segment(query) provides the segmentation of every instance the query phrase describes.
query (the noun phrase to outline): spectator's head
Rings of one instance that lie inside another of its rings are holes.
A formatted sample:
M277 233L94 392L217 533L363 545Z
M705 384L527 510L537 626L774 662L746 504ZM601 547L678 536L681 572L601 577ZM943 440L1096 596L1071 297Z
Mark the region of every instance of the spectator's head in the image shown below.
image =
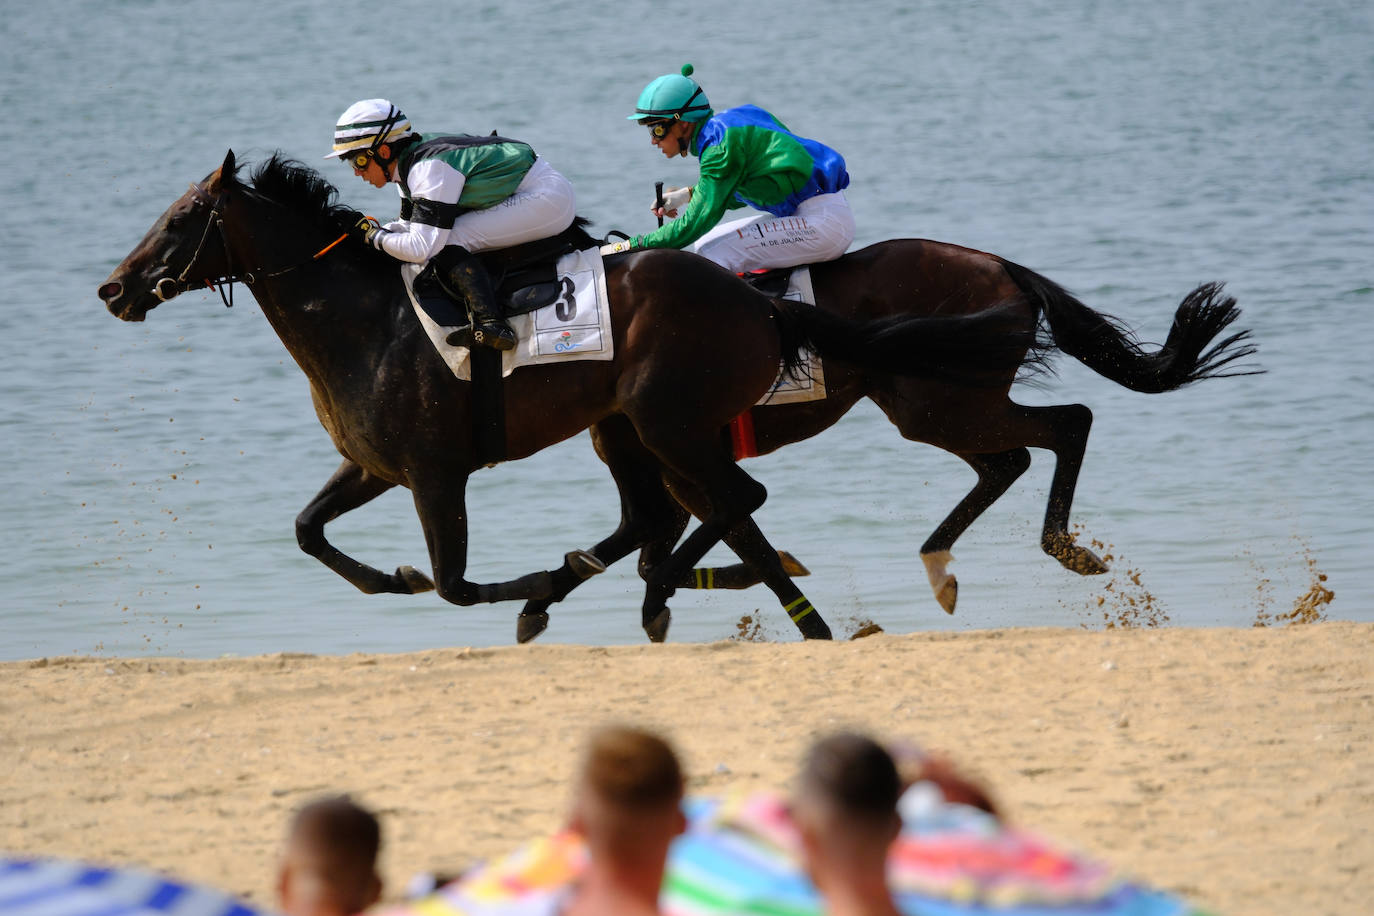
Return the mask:
M682 772L676 754L665 740L647 731L625 727L607 727L593 734L588 744L578 776L571 825L586 837L594 858L599 855L630 859L661 842L665 844L686 827L681 805L684 788Z
M302 807L291 822L280 866L277 889L279 907L286 916L352 916L370 907L380 898L382 887L376 866L380 843L380 830L377 818L345 796L317 800Z
M898 835L901 823L897 809L902 787L893 759L880 744L860 734L843 733L824 738L812 746L803 765L792 800L792 812L801 836L807 868L824 892L829 875L882 874L888 848Z

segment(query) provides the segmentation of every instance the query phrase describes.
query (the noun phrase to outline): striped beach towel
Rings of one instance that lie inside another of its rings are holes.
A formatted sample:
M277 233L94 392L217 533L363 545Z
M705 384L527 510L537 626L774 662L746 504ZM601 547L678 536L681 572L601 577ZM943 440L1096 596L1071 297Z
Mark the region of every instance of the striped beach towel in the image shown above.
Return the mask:
M260 911L225 893L178 882L150 871L104 867L73 861L11 857L0 854L0 914L7 916L263 916Z
M939 801L935 787L917 785L903 798L903 830L889 858L889 880L902 913L918 916L1204 916L1185 901L1119 877L1107 865L1072 852L1034 834L1009 828L981 810ZM797 841L781 796L769 792L731 797L691 797L686 804L690 827L672 848L661 903L669 916L724 916L729 913L764 916L822 916L821 900L799 865ZM390 911L390 916L531 916L556 913L586 861L586 851L575 835L563 833L528 844L511 856L492 862L425 898Z

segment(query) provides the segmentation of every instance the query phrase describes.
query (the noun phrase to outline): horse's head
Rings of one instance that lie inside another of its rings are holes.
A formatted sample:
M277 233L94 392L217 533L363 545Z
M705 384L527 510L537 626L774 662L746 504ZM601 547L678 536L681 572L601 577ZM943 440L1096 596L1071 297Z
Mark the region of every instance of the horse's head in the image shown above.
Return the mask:
M235 158L231 149L220 167L198 185L193 185L161 215L142 240L98 289L98 295L112 314L125 321L142 321L150 309L188 289L205 287L228 273L227 256L219 222L228 191L235 185Z

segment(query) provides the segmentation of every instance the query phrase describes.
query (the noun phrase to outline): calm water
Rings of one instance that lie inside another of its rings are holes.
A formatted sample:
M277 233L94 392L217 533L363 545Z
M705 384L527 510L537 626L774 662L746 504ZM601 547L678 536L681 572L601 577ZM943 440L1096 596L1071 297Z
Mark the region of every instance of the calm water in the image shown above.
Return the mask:
M718 107L754 101L847 155L861 245L900 234L932 237L993 251L1035 268L1159 340L1180 297L1202 280L1226 279L1260 345L1266 374L1158 396L1133 395L1065 360L1057 382L1018 395L1026 403L1088 403L1097 418L1075 504L1075 522L1116 556L1113 574L1084 580L1064 572L1035 546L1051 470L1048 454L956 545L962 604L951 619L932 602L917 557L918 545L973 481L951 455L903 441L875 408L863 406L823 436L748 465L771 490L761 525L813 568L806 593L842 632L869 618L891 631L1033 625L1099 626L1136 603L1150 619L1188 626L1242 626L1289 609L1320 574L1335 592L1331 618L1373 620L1374 413L1367 370L1374 329L1374 16L1367 1L870 3L863 4L698 2L667 15L650 3L406 3L251 4L178 0L58 2L9 8L0 23L10 155L0 185L7 230L0 251L5 549L0 556L0 659L60 654L351 652L510 642L516 605L460 609L433 597L365 597L295 547L292 519L339 462L310 407L307 384L244 290L230 312L212 294L186 296L129 326L106 314L94 291L172 199L219 164L227 148L252 161L277 148L315 163L338 113L356 98L381 95L399 102L422 130L500 131L529 141L575 182L581 211L605 228L644 229L653 181L690 182L693 162L665 162L624 118L645 81L690 59ZM591 545L615 526L618 506L609 479L582 436L527 461L480 473L471 484L473 577L491 582L555 564L568 548ZM638 643L639 583L629 562L589 584L557 611L546 641ZM336 545L374 565L429 564L407 492L396 490L329 528ZM768 592L678 594L673 640L729 637L741 615L761 611L773 638L794 638ZM329 166L351 204L385 216L396 201Z

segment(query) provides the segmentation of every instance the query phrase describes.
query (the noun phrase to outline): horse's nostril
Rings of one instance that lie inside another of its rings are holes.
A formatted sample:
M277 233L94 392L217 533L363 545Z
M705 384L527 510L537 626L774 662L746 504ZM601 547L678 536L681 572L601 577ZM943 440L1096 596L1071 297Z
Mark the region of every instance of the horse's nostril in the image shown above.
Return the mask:
M109 282L99 287L98 292L99 297L105 301L111 300L119 295L122 290L122 285L117 282Z

